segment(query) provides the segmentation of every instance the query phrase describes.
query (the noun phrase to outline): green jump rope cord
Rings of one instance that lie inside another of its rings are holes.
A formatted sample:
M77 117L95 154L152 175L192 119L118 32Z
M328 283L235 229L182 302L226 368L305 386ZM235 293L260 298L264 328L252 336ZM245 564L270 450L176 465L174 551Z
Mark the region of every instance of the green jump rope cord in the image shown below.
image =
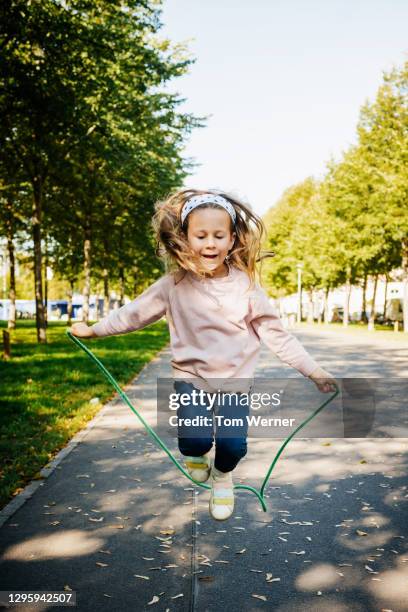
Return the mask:
M204 483L200 483L194 480L177 460L153 429L149 425L138 411L134 408L126 394L120 387L115 379L101 362L86 345L83 344L77 337L73 336L71 332L67 331L68 337L83 350L94 361L118 393L144 426L148 432L180 471L191 481L196 485L211 490L211 486ZM339 390L336 384L336 390L332 396L318 407L310 416L301 423L283 443L276 454L265 477L260 490L258 490L248 485L238 484L234 484L234 489L244 489L250 491L255 494L259 501L264 512L267 510L264 497L264 492L274 468L283 451L292 438L316 416L326 406L339 394Z

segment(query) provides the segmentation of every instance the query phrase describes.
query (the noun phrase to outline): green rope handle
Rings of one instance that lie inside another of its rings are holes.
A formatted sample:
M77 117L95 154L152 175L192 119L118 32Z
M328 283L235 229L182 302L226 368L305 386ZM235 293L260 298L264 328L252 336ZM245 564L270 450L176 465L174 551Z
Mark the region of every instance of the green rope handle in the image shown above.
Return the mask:
M153 429L149 425L138 411L134 408L126 394L121 388L115 379L110 373L99 359L95 356L91 350L69 331L67 330L68 337L83 350L94 361L124 401L134 413L148 432L180 471L191 481L196 485L207 489L211 489L210 485L195 481L177 460ZM248 485L238 484L234 484L234 489L242 489L250 491L255 494L259 501L264 512L267 510L264 496L264 492L273 470L280 456L285 448L292 438L316 416L326 406L339 394L339 390L336 384L336 390L332 396L322 404L304 421L300 424L284 442L279 449L273 460L265 477L260 490L258 490Z

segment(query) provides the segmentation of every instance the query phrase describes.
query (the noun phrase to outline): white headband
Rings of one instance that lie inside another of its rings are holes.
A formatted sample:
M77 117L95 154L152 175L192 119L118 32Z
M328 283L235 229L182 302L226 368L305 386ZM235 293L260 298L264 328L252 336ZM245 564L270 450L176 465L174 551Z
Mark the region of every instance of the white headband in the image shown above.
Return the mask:
M204 194L195 196L187 200L184 205L181 212L181 225L183 225L186 218L189 213L198 206L202 204L209 203L213 203L217 204L226 210L232 219L234 224L236 220L236 213L234 208L228 200L221 196L212 194Z

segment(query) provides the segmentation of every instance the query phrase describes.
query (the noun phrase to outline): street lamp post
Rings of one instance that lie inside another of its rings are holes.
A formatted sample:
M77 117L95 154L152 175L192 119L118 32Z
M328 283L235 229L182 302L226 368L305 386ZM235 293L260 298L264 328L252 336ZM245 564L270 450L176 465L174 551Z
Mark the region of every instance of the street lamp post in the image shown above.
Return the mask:
M302 273L303 265L302 263L298 263L296 267L297 267L297 286L298 290L297 311L297 323L300 323L302 318Z

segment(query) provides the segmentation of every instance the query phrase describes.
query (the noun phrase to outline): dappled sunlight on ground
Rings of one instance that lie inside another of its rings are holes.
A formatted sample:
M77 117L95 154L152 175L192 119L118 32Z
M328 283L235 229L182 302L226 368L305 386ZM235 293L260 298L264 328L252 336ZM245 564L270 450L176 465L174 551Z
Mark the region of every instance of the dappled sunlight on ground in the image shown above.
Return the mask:
M402 453L407 451L407 443L405 439L339 439L333 440L315 439L309 440L292 440L284 450L271 475L271 484L284 484L289 482L303 486L310 480L319 476L324 482L331 481L353 474L363 475L376 472L395 477L406 474L407 459L403 457ZM237 472L240 477L253 478L259 478L262 473L266 474L267 470L282 442L260 439L250 439L248 454L238 467ZM262 456L262 468L260 464L260 456ZM268 457L268 464L264 457Z
M404 556L402 555L396 558L396 567L392 569L386 570L381 573L381 578L377 581L372 581L366 585L367 590L374 596L380 599L386 600L389 603L404 601L406 601L405 611L408 609L408 553Z
M339 574L339 570L333 565L326 563L317 563L301 572L298 576L295 582L296 588L302 591L312 591L323 590L337 586L341 581L341 577Z
M53 534L42 534L18 543L8 547L5 551L1 558L2 561L19 561L23 562L34 561L41 561L53 559L63 559L69 557L78 557L93 553L103 546L104 540L94 533L90 533L82 530L73 529Z

